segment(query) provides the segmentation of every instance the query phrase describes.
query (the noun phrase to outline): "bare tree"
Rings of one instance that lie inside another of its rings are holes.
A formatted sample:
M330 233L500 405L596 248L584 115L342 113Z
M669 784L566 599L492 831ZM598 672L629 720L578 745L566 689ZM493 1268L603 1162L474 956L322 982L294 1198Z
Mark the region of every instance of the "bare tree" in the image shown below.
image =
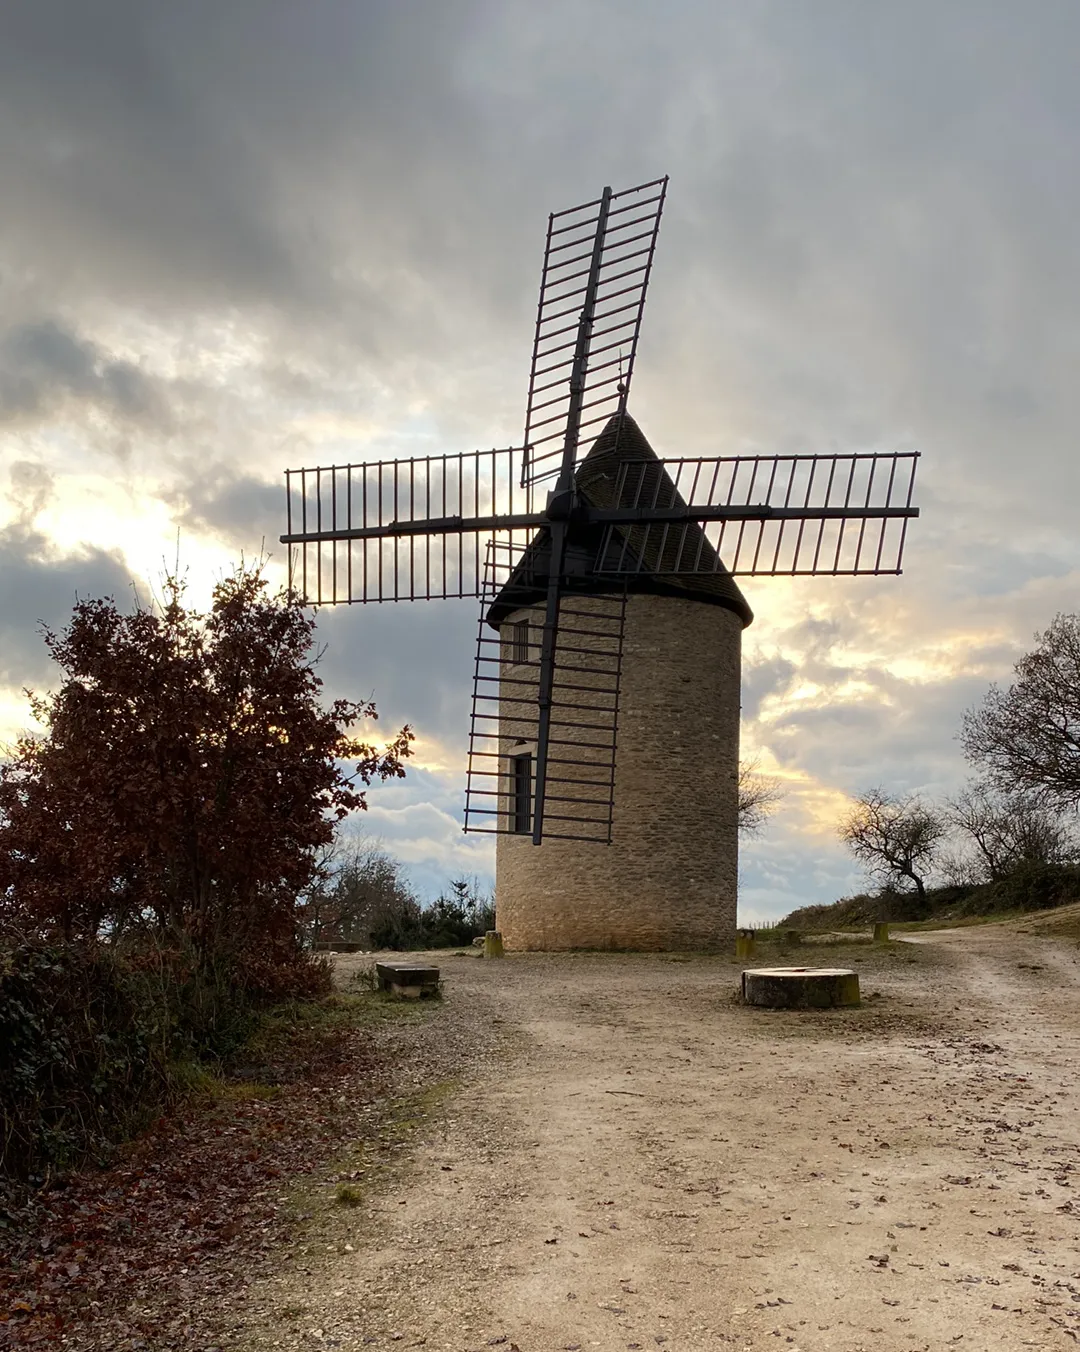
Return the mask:
M980 860L975 857L971 851L963 849L952 849L946 848L936 857L934 867L935 876L939 878L944 886L972 888L986 879Z
M332 900L332 883L334 871L339 862L340 851L336 838L320 847L316 856L315 866L310 884L298 897L298 924L304 942L310 947L315 945L336 932L336 909Z
M960 738L966 755L1003 794L1037 795L1060 809L1080 808L1080 615L1058 615L1045 633L1038 635L1036 647L1015 665L1015 682L1006 690L992 685L981 708L969 710L964 716Z
M343 936L369 944L374 932L414 919L419 910L419 904L407 880L404 864L389 853L380 840L361 836L352 846L338 869L333 893L338 911L338 920Z
M391 855L380 840L362 835L346 843L336 843L321 861L318 880L305 899L305 927L309 941L349 941L371 946L373 934L395 934L416 926L420 912L420 905L408 882L403 863Z
M925 882L933 867L947 830L943 814L916 795L892 796L879 787L867 791L856 798L854 807L840 825L839 832L841 839L872 876L879 878L885 886L895 886L905 880L912 884L920 900L925 898Z
M783 797L783 791L778 781L760 772L758 758L740 762L738 774L738 829L740 834L746 836L756 835L776 809Z
M1068 826L1059 814L1045 804L1024 795L1003 795L995 793L990 786L976 783L968 786L946 805L947 819L974 851L975 858L968 871L977 881L994 881L1007 875L1023 863L1060 863L1071 857L1076 848Z

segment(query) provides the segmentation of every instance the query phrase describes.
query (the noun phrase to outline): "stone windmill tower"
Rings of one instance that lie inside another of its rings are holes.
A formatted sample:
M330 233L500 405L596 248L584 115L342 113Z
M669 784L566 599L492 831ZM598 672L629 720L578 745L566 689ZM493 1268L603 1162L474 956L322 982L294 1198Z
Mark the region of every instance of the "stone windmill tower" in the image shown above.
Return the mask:
M731 943L736 923L740 633L753 618L735 576L899 573L918 456L906 453L672 459L658 457L626 409L667 181L661 179L549 217L522 448L286 471L292 584L315 604L480 597L480 606L464 829L497 835L497 920L510 948L715 948Z
M521 829L499 835L497 847L497 913L504 940L513 948L613 947L635 949L691 949L723 946L735 931L738 861L737 802L741 634L753 615L743 595L696 523L689 541L701 572L663 577L654 571L609 576L587 567L604 549L604 527L585 523L568 531L567 554L586 563L565 586L560 617L563 658L558 667L544 849L534 850L522 792L528 772L516 768L536 754L533 721L539 671L527 658L539 653L550 564L550 532L542 528L485 615L501 639L500 758L509 768L502 798L503 819ZM671 498L675 490L655 452L627 413L615 413L575 472L575 491L595 510L615 506L619 477L648 465L649 491ZM597 849L596 836L607 833L611 849ZM521 707L521 676L530 683Z

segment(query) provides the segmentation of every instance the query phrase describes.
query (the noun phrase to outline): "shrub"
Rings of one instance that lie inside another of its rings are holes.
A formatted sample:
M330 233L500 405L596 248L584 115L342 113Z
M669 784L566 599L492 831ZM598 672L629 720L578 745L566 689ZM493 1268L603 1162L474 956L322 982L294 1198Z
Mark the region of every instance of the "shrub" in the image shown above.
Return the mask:
M129 1131L141 1114L159 1103L172 1038L170 1029L142 999L141 983L107 950L28 944L4 952L0 969L0 1120L3 1172L23 1176L54 1166L65 1167Z
M377 948L414 949L455 947L468 944L495 925L494 900L480 890L474 879L460 878L451 882L449 895L443 894L424 909L414 900L372 932L372 945Z
M301 945L301 896L319 874L319 858L343 815L366 806L364 788L376 779L401 776L412 738L405 727L381 750L352 735L353 726L376 716L372 704L339 700L322 708L311 615L291 592L272 597L259 570L241 568L217 585L206 616L186 608L179 582L167 580L164 605L123 615L109 599L79 601L63 634L45 633L45 644L63 676L57 692L30 700L44 733L21 738L0 772L0 1165L16 1176L70 1163L125 1136L180 1089L177 1065L228 1055L242 1043L260 1006L326 994L330 968Z
M1015 910L1030 911L1050 908L1080 900L1080 865L1024 862L1007 875L979 890L980 895L973 898L978 907L970 913L978 914Z
M867 926L875 920L911 921L997 914L1001 912L1049 909L1080 900L1080 865L1028 861L1013 868L1005 877L986 884L955 884L927 890L924 900L914 892L899 892L887 888L876 894L862 894L832 903L807 906L791 912L778 925L822 930Z
M258 1009L285 999L318 997L329 991L329 965L304 953L284 962L281 954L255 954L240 964L199 962L191 951L36 942L9 945L0 954L0 1173L23 1178L107 1154L112 1144L129 1136L190 1089L194 1063L219 1061L237 1051L249 1037Z

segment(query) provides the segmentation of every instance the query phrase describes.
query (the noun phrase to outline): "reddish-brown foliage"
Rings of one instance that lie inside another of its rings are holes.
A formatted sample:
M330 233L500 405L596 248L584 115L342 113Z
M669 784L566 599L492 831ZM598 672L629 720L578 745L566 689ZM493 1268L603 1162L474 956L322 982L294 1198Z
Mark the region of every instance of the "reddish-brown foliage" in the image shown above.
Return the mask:
M374 779L402 775L412 733L404 727L382 751L353 736L352 727L377 715L371 703L338 700L322 709L313 649L314 619L292 595L270 596L261 571L242 568L215 588L210 614L202 616L183 605L182 587L170 579L162 607L121 614L112 600L79 601L67 630L44 639L64 678L56 694L30 698L45 735L22 738L0 773L0 918L23 933L67 941L121 937L144 930L167 942L179 936L199 954L245 951L251 963L258 951L269 965L295 942L297 898L316 876L318 850L330 840L337 819L365 805L363 789Z

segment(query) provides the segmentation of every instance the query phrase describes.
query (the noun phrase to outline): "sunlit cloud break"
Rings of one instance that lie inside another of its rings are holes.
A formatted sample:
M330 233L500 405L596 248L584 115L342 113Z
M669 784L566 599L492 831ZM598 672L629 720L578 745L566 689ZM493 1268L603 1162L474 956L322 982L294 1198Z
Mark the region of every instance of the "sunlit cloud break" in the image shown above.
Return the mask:
M51 674L37 624L62 625L77 595L150 596L179 555L196 602L239 560L269 553L273 580L284 580L284 468L470 450L519 442L546 213L662 171L672 179L632 395L632 412L661 456L920 450L918 505L901 577L747 582L757 621L745 634L743 743L787 789L777 817L743 852L743 905L766 917L861 885L832 831L845 801L872 783L944 794L965 778L957 723L1057 612L1077 610L1080 384L1074 379L1080 88L1073 71L1080 12L1058 5L1031 16L994 0L910 6L671 4L508 4L270 7L242 0L223 8L59 1L0 14L0 155L6 182L0 244L0 734L9 739L27 723L22 687L47 688ZM430 895L454 871L491 872L491 846L459 832L477 609L468 602L319 611L326 695L377 699L380 733L410 722L419 737L408 779L372 789L370 814Z

